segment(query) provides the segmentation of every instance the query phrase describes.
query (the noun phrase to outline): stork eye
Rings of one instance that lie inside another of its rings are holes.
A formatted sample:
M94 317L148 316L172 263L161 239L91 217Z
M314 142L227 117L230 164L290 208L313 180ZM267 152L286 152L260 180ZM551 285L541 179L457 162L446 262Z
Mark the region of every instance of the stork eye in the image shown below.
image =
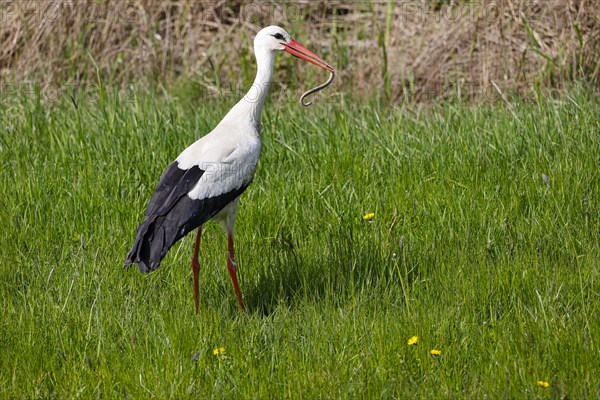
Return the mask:
M271 35L275 38L279 40L283 40L284 38L284 37L281 33L278 33Z

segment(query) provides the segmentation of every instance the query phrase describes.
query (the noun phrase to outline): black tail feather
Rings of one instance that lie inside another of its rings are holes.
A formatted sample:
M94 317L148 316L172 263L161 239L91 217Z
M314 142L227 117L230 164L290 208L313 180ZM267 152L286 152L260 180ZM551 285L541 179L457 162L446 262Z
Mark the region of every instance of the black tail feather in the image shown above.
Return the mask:
M146 273L151 272L158 268L162 260L174 243L190 231L176 226L163 216L156 218L147 218L139 228L135 241L125 261L125 265L128 266L134 263L138 264L140 272Z

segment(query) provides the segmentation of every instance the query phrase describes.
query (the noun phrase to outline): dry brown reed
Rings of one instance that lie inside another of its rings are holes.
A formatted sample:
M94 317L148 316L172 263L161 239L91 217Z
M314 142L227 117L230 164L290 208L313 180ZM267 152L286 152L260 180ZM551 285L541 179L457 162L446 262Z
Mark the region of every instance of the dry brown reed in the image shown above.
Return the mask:
M527 0L467 1L456 0L356 2L324 1L273 2L240 0L207 2L184 0L154 1L60 1L4 1L0 5L0 76L3 82L35 82L56 87L94 83L97 76L113 84L170 82L174 79L190 80L205 88L240 87L251 81L254 72L251 38L263 26L277 24L286 28L297 38L336 66L340 72L337 89L362 96L378 95L391 100L425 100L458 95L479 98L492 94L515 92L527 95L537 86L559 88L581 78L592 84L600 82L600 0ZM291 68L307 68L289 58L281 58L278 81L294 84ZM318 74L312 80L325 79Z

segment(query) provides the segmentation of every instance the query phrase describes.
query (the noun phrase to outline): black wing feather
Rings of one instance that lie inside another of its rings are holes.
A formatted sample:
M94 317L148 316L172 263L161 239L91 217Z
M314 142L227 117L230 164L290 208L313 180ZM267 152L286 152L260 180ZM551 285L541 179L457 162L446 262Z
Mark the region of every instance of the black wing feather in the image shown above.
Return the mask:
M188 233L203 224L214 216L231 202L241 195L248 185L217 196L204 199L192 199L187 195L196 185L204 173L197 165L185 171L179 168L177 162L173 162L164 173L149 203L144 220L137 230L136 239L125 261L125 266L137 263L141 272L150 272L156 269L172 245Z
M199 181L205 171L199 168L196 164L189 169L180 169L176 160L167 169L160 178L158 185L149 202L146 212L146 217L152 215L164 215L169 212L178 200L183 196L187 195Z

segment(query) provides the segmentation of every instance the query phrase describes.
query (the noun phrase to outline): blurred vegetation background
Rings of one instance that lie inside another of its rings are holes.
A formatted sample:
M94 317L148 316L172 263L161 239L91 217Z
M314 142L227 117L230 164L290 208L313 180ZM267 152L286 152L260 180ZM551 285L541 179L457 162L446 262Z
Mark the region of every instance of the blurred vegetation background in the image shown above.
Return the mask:
M253 36L262 27L273 24L284 26L295 38L339 68L338 92L366 98L375 95L392 102L429 100L452 97L481 99L489 96L496 99L512 94L534 98L540 88L561 90L576 81L597 87L600 80L600 0L507 0L485 1L444 0L384 1L200 1L180 0L158 1L41 1L2 1L0 32L0 74L4 93L32 85L39 86L47 98L67 88L76 90L97 83L98 79L120 87L140 90L158 83L185 87L195 94L223 95L244 90L254 77ZM323 81L323 74L289 57L280 57L276 85L295 88L302 79L302 86ZM301 73L290 72L301 68Z

